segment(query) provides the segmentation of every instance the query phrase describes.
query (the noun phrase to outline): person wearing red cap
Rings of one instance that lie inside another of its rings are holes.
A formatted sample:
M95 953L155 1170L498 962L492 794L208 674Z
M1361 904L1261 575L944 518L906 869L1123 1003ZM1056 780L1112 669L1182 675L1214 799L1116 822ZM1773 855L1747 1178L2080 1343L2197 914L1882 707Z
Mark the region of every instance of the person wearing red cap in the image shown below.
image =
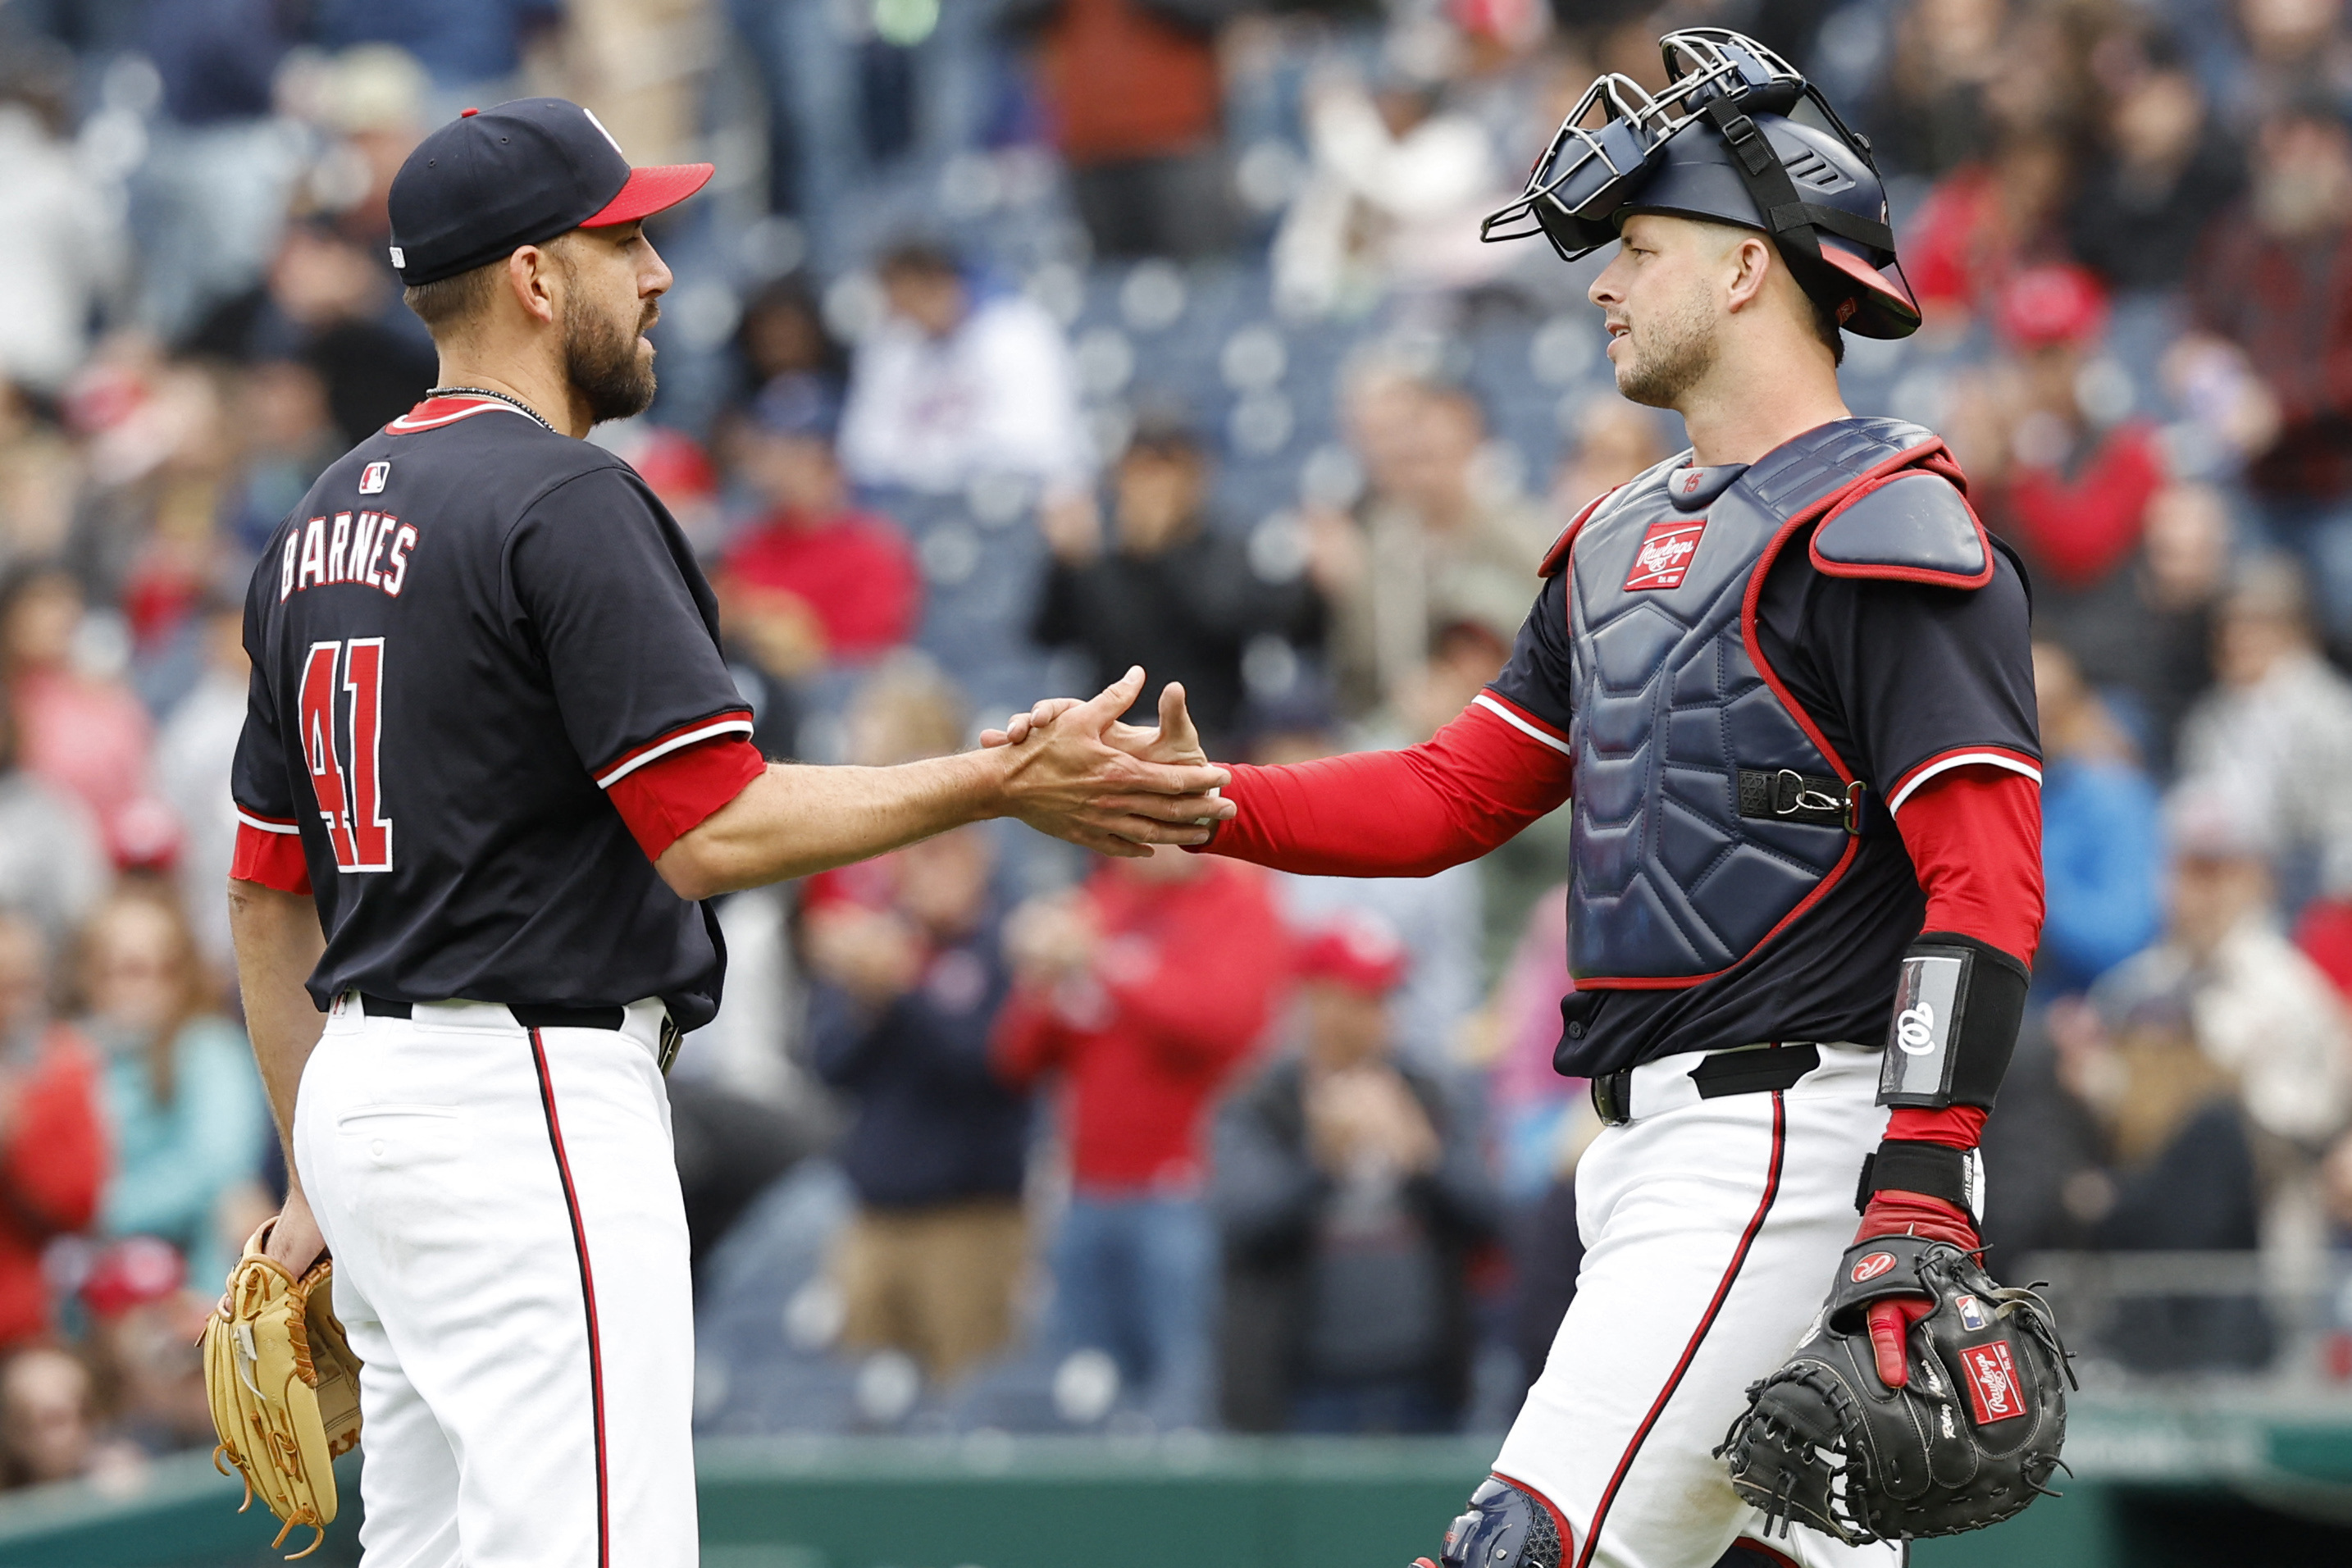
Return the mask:
M689 1243L663 1079L682 1035L716 1016L725 967L710 897L864 858L979 819L1011 815L1119 854L1202 839L1223 770L1141 767L1099 738L1143 684L1138 669L1107 693L1091 734L1026 767L970 753L869 770L770 766L749 741L752 716L720 656L716 600L680 528L640 474L582 437L651 405L657 301L673 281L643 222L702 186L709 165L634 169L591 111L558 99L526 99L460 118L424 139L391 186L392 259L436 344L442 385L326 470L266 548L245 599L251 697L231 776L240 830L229 883L232 927L251 1037L287 1150L290 1194L265 1244L296 1275L332 1246L335 1305L363 1363L364 1547L369 1562L656 1568L696 1561Z
M1442 1432L1457 1425L1466 1399L1472 1340L1465 1265L1470 1251L1496 1234L1501 1203L1485 1165L1476 1121L1432 1073L1399 1058L1391 999L1410 966L1396 933L1375 917L1357 914L1317 927L1301 941L1296 963L1300 1048L1283 1055L1223 1106L1215 1123L1211 1200L1224 1247L1224 1295L1220 1352L1223 1416L1234 1429L1346 1432Z
M2066 619L2080 600L2107 584L2138 547L2149 506L2170 479L2158 426L2144 417L2116 418L2116 410L2085 408L2084 373L2105 331L2109 310L2105 290L2088 269L2061 262L2025 268L2002 284L1995 299L1994 322L2012 358L1981 387L1974 439L1962 441L1987 522L2026 554L2035 587L2037 620Z

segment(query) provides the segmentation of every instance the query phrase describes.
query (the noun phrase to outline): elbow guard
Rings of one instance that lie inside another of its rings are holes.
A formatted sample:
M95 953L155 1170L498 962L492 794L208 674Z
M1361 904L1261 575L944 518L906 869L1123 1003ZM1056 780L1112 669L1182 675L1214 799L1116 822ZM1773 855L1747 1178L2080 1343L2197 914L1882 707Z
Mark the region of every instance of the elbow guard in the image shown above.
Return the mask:
M2013 956L1975 938L1950 932L1927 932L1913 942L1903 959L1877 1098L1879 1105L1937 1109L1961 1104L1991 1109L2013 1051L2031 976L2029 968Z

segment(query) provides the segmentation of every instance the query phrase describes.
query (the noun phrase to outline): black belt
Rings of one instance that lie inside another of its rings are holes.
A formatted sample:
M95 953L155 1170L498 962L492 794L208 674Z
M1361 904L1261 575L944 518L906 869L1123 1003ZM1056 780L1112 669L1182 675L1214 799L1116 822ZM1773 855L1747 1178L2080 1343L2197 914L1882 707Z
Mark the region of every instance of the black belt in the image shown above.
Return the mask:
M527 1004L504 1004L506 1009L520 1026L527 1029L555 1028L578 1028L619 1031L625 1026L626 1011L621 1006L579 1007ZM414 1009L412 1003L361 994L360 1000L365 1016L411 1019ZM682 1043L682 1033L665 1010L659 1032L658 1068L667 1076Z
M1818 1046L1805 1042L1755 1048L1708 1052L1688 1074L1703 1100L1789 1089L1820 1066ZM1604 1125L1622 1125L1633 1119L1631 1094L1633 1068L1597 1076L1589 1081L1593 1107Z
M625 1023L625 1009L620 1006L571 1007L541 1005L502 1004L524 1028L548 1028L560 1027L620 1030ZM366 1016L408 1018L414 1015L412 1003L362 994L360 1001Z

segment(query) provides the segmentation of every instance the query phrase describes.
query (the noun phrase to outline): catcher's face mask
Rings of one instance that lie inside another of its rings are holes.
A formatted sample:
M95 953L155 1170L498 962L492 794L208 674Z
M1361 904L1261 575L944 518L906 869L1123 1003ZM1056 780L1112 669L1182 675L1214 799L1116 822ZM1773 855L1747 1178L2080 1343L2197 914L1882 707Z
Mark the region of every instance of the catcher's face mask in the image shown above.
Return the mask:
M1906 287L1882 271L1896 264L1883 189L1864 140L1846 127L1821 94L1787 61L1759 43L1724 28L1693 28L1660 39L1670 84L1654 97L1628 77L1605 74L1588 89L1535 164L1523 195L1484 220L1480 237L1489 242L1543 235L1564 259L1575 260L1616 238L1623 218L1636 212L1660 212L1759 228L1775 239L1807 290L1829 307L1846 329L1868 336L1902 337L1916 328L1919 314Z

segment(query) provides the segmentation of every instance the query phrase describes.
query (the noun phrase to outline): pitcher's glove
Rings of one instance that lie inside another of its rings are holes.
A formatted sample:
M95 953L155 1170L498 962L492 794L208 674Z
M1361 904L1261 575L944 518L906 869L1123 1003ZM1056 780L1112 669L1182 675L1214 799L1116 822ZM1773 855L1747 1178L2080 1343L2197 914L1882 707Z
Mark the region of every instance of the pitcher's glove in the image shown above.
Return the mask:
M214 1463L226 1474L230 1462L247 1484L243 1511L257 1494L283 1522L273 1548L299 1525L314 1529L314 1539L295 1558L316 1549L339 1509L331 1460L356 1446L360 1436L359 1362L348 1345L331 1304L331 1262L323 1257L298 1279L263 1252L270 1225L264 1225L250 1239L228 1279L226 1295L207 1322L204 1341L205 1381L218 1443Z
M1851 1544L1959 1533L2008 1519L2047 1490L2064 1431L2064 1387L2074 1378L2049 1306L2033 1289L1998 1288L1972 1251L1933 1233L1865 1237L1847 1251L1823 1310L1788 1363L1748 1390L1750 1403L1715 1453L1727 1459L1735 1489L1770 1521L1801 1522Z

